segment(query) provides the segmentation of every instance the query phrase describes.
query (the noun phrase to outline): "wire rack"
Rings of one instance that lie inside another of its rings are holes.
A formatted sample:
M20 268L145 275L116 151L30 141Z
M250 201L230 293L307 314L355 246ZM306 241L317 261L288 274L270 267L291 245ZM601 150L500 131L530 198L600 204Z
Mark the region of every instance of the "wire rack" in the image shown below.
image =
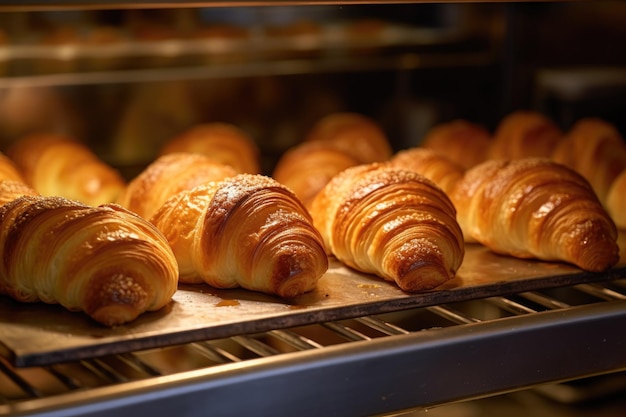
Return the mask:
M605 281L412 309L402 311L197 342L38 367L15 368L6 356L0 360L0 415L79 416L129 415L151 412L182 416L259 414L277 416L298 414L304 416L334 415L349 416L379 415L502 393L545 384L616 372L626 368L626 337L621 330L626 324L626 279Z

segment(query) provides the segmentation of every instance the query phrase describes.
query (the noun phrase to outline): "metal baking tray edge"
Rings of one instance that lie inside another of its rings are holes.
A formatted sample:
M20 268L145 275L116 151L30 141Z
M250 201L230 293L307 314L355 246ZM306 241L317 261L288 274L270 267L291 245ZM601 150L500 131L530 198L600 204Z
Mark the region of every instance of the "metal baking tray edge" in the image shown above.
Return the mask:
M0 343L4 346L13 365L17 367L40 366L107 355L265 331L441 304L598 281L626 278L626 234L620 233L621 261L617 266L604 273L589 273L565 264L518 259L497 255L480 245L467 245L464 261L455 279L433 290L417 294L404 293L394 284L373 276L355 272L333 259L327 272L319 282L317 289L291 300L286 300L241 289L229 290L216 290L205 285L181 286L168 306L156 312L146 313L131 323L113 328L100 326L82 313L72 313L59 306L40 303L22 304L0 295Z

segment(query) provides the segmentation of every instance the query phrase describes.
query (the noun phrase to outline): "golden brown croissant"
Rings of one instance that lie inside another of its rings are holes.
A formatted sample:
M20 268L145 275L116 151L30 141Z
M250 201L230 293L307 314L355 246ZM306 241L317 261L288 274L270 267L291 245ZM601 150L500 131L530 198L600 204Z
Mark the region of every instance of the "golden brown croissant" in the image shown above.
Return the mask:
M600 203L588 182L579 174L565 166L543 158L527 158L511 161L495 160L487 161L467 171L464 177L457 185L451 197L458 210L458 220L467 238L480 242L495 252L522 258L535 258L550 261L564 261L589 271L603 271L614 265L619 259L616 227Z
M619 176L614 180L608 192L605 205L608 212L618 228L626 230L626 170L625 168Z
M22 138L11 146L7 151L7 156L12 159L18 168L27 184L40 194L50 196L61 196L94 206L105 203L113 202L125 186L125 181L117 171L101 160L85 145L67 137L49 134L35 134Z
M315 141L311 142L304 142L287 150L278 161L271 177L291 189L308 209L314 196L324 187L333 176L349 167L357 165L358 161L346 153L326 143Z
M462 119L457 119L436 125L427 131L421 144L422 147L434 150L466 169L476 165L487 159L491 140L491 133L484 127L478 124Z
M271 178L256 174L241 174L224 180L208 183L180 193L169 199L155 214L151 220L166 236L178 260L181 282L190 283L205 282L216 288L231 288L238 287L288 298L296 296L313 289L328 267L328 260L320 234L313 226L309 215L303 205L291 191Z
M343 151L361 163L367 163L385 161L390 157L393 151L388 139L381 127L373 120L361 114L348 112L337 112L328 115L320 119L311 129L306 137L306 141L320 141L328 143Z
M614 180L626 167L626 144L616 128L610 123L598 118L584 118L577 121L567 133L562 141L552 154L552 160L564 164L580 173L587 179L602 202L606 201L608 190Z
M0 205L7 203L19 197L26 195L32 195L30 196L39 195L34 190L23 182L9 179L0 179Z
M538 112L527 110L520 110L511 113L502 119L494 132L489 151L489 157L493 159L516 159L530 157L545 157L549 158L563 136L563 132L552 120Z
M133 320L145 311L157 310L168 304L177 288L178 272L175 258L163 235L147 221L117 205L89 206L60 197L22 196L0 207L0 251L3 255L3 261L0 265L0 292L22 302L34 302L57 303L72 311L83 311L95 320L107 326L119 325Z
M414 171L428 178L441 188L448 195L456 183L463 177L465 169L434 150L421 147L415 147L397 152L388 162L392 167Z
M161 149L161 155L176 152L189 152L202 154L218 162L232 166L239 173L249 173L256 174L261 171L260 162L260 151L254 141L242 130L232 124L217 122L213 122L194 126L171 139Z
M215 161L201 154L187 153L180 152L163 155L154 161L129 182L127 186L117 199L117 203L147 219L151 217L165 202L168 198L181 191L190 189L196 186L207 182L221 180L238 174L231 166Z
M414 172L390 167L386 165L374 163L349 168L336 175L314 199L310 211L315 225L321 233L327 249L339 260L356 270L377 275L396 284L404 291L413 292L431 289L453 278L464 257L464 244L461 230L455 218L455 208L442 190L424 176Z
M25 183L25 180L20 172L18 168L15 164L9 157L2 153L0 153L0 179L5 179Z

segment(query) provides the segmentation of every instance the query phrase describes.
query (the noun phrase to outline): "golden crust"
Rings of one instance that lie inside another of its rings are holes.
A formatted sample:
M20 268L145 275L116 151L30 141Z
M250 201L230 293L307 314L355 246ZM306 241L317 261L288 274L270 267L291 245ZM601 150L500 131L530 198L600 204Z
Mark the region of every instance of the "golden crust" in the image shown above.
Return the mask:
M271 178L256 174L241 174L224 180L201 185L173 196L157 212L151 220L166 236L178 260L181 282L197 283L204 282L218 288L242 287L247 289L290 298L313 289L328 267L328 261L319 232L314 228L310 216L302 204L291 191Z
M616 224L619 229L626 230L626 168L621 173L612 183L607 195L606 206L608 212Z
M25 195L29 195L33 196L38 194L33 189L22 182L8 179L0 179L0 205L7 203L17 198Z
M0 153L0 180L5 180L3 179L24 183L25 179L19 171L18 167L15 164L6 154Z
M517 159L531 157L550 157L556 147L563 137L563 132L552 120L538 112L526 110L520 110L511 113L502 119L495 132L489 150L489 158L494 159Z
M79 201L92 206L113 202L125 186L125 182L119 172L101 160L86 145L67 137L49 134L34 134L22 138L11 146L7 151L7 155L15 163L27 184L40 194L50 196L60 196Z
M587 179L602 202L606 202L609 189L612 183L626 167L626 144L616 128L610 123L598 118L586 118L578 120L567 133L563 140L552 154L552 159L557 162L568 166L581 174Z
M115 204L92 207L60 197L22 196L0 207L0 251L3 260L0 269L0 293L6 294L22 302L36 302L57 303L72 311L83 311L95 320L107 326L119 325L133 320L146 311L158 310L168 304L177 288L178 270L175 258L164 236L147 221Z
M375 274L384 279L394 282L403 290L413 292L431 289L453 278L461 264L464 254L463 239L460 228L455 219L455 210L450 200L442 190L424 176L412 171L395 168L382 164L375 163L351 167L336 175L314 199L310 210L315 225L321 233L328 250L346 265L363 272Z
M603 271L614 265L619 259L616 227L600 203L588 182L573 170L544 158L525 158L511 161L495 160L487 161L467 171L464 177L458 184L451 196L458 211L458 219L467 241L476 240L496 252L523 258L533 258L551 261L564 261L590 271Z
M430 179L441 188L446 194L450 193L457 182L461 179L464 174L465 169L461 166L432 149L420 147L416 147L397 152L389 161L390 166L403 169L414 171Z
M147 219L151 217L165 202L168 198L177 193L211 181L218 181L237 174L236 170L228 165L214 161L210 158L200 154L178 152L161 156L146 167L141 173L131 180L117 199L117 203Z
M491 140L491 134L484 126L461 119L457 119L451 121L439 124L431 128L426 134L421 144L422 147L433 150L444 156L459 165L465 169L471 168L487 159Z
M308 209L313 198L328 182L333 176L349 167L357 165L358 161L346 153L326 143L314 141L315 142L304 142L286 151L277 163L272 175L274 179L291 189Z
M337 112L328 115L320 119L310 130L305 141L320 141L328 143L349 155L360 163L367 163L385 161L392 155L393 150L386 135L382 129L375 121L361 114L348 112Z
M217 162L231 166L239 173L259 174L261 170L260 163L260 151L252 139L242 130L232 124L217 122L212 122L191 127L168 141L161 150L160 155L178 152L188 152L201 154Z

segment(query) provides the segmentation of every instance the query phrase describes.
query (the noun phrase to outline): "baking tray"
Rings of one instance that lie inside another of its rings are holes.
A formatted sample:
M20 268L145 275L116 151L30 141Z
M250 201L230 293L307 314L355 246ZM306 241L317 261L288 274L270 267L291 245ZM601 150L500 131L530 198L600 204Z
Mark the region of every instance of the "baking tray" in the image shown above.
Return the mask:
M139 350L264 331L414 308L576 284L622 278L626 278L626 233L620 233L621 260L619 264L606 273L588 273L567 264L516 259L497 255L480 245L472 244L466 245L466 254L456 278L433 290L417 294L405 293L392 283L386 282L374 276L355 272L332 258L327 272L320 280L315 290L289 301L245 290L217 290L205 285L181 285L170 304L160 311L147 313L127 325L107 329L81 313L72 313L57 305L19 303L0 295L0 341L5 349L4 353L16 367L41 366Z

